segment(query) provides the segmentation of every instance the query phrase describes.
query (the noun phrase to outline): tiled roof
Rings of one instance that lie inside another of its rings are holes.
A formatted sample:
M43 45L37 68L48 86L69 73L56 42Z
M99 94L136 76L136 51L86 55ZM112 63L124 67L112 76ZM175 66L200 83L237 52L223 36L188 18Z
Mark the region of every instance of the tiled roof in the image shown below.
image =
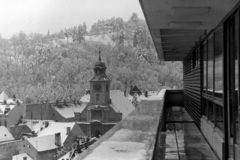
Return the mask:
M59 133L60 131L61 135L61 140L62 144L64 143L68 135L67 134L67 127L71 127L70 128L71 131L72 129L75 124L76 123L68 123L52 122L53 123L50 122L48 126L48 127L42 129L38 134L39 137L42 136L50 135L55 133Z
M75 124L76 123L62 122L46 121L38 120L40 121L32 120L25 120L25 123L33 132L34 130L38 137L43 136L50 135L56 133L61 133L61 140L62 144L64 143L67 137L67 127L71 127L70 128L71 131ZM80 131L79 135L84 135L84 134L80 127ZM48 123L47 127L45 127L46 122Z
M82 97L81 97L80 101L84 102L82 103L86 103L90 102L90 94L86 94Z
M76 112L81 113L83 111L87 104L86 103L82 103L81 105L68 104L68 106L63 106L65 105L61 104L61 108L53 105L53 108L60 114L65 118L73 118L75 117L74 113Z
M5 126L0 126L0 142L2 142L14 140L13 136L12 135Z
M114 90L110 92L110 97L112 101L113 106L112 106L116 111L120 111L123 115L122 119L123 118L124 118L136 108L132 105L132 104L124 95L124 93L118 90Z
M51 150L56 149L59 147L55 145L55 135L47 135L49 136L45 136L30 138L26 140L39 152Z

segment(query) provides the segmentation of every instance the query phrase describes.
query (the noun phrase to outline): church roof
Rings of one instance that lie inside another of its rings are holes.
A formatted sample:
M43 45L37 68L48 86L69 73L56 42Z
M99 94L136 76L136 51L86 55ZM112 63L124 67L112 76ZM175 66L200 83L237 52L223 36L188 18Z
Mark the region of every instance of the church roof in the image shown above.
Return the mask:
M94 65L94 68L106 68L106 67L105 63L101 61L97 61Z
M83 111L87 104L85 103L80 104L82 105L78 105L70 104L69 102L68 106L62 105L64 104L58 104L62 106L60 107L53 105L53 108L61 115L65 118L74 118L75 116L74 114L75 112L80 113Z
M136 93L141 92L139 88L135 85L131 90L131 92L135 92Z
M110 92L110 97L112 101L112 108L116 111L117 111L121 112L123 116L121 117L124 118L132 112L135 108L131 102L124 96L124 93L118 90L114 90Z
M98 75L94 75L94 77L89 81L110 81L110 80L107 76L106 74L102 74Z
M124 92L123 92L119 90L111 90L110 93L110 99L112 100L112 104L111 107L117 112L121 112L123 114L123 118L125 117L135 109L135 108L132 104L128 99L128 98L124 96ZM84 102L90 102L90 94L88 94L84 95L81 99L84 99ZM92 105L92 107L97 106L104 107L106 106L98 105Z

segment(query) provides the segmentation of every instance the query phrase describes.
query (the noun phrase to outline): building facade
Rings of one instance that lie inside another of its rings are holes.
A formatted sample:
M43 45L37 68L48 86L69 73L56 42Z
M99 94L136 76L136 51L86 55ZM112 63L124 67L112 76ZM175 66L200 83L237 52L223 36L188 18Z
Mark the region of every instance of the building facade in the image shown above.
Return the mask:
M122 113L116 109L113 104L111 99L110 98L110 81L105 72L106 68L105 64L101 61L101 57L99 57L99 61L96 62L94 66L94 75L92 79L90 81L90 101L86 107L83 111L81 115L81 122L83 122L84 123L79 123L80 126L88 136L93 136L98 137L104 134L110 129L117 123L122 120Z
M240 45L240 4L238 0L200 1L173 1L169 2L153 0L150 2L146 0L139 0L144 13L158 53L159 59L163 61L183 61L183 82L184 106L205 137L218 158L223 160L232 159L236 160L240 159L240 97L239 88L240 78L239 73L240 65L239 61L240 55L239 49Z

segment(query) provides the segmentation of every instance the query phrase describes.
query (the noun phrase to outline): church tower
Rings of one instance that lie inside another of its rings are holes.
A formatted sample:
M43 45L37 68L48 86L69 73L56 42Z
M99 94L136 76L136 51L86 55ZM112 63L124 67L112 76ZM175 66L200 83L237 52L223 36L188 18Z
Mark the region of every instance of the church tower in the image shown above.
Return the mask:
M105 62L104 64L101 60L100 51L99 53L99 59L94 65L94 77L89 81L90 83L90 103L96 105L107 105L109 104L110 96L110 81L105 72L106 70Z

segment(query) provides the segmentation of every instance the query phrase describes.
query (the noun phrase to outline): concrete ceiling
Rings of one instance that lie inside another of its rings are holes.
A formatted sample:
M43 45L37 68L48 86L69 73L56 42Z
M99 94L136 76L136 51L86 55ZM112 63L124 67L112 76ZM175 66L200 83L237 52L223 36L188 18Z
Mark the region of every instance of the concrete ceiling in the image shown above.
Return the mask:
M192 48L200 39L200 37L204 37L204 32L215 28L220 22L227 14L240 0L139 0L143 11L157 51L159 57L161 61L182 61L186 55L190 52Z

